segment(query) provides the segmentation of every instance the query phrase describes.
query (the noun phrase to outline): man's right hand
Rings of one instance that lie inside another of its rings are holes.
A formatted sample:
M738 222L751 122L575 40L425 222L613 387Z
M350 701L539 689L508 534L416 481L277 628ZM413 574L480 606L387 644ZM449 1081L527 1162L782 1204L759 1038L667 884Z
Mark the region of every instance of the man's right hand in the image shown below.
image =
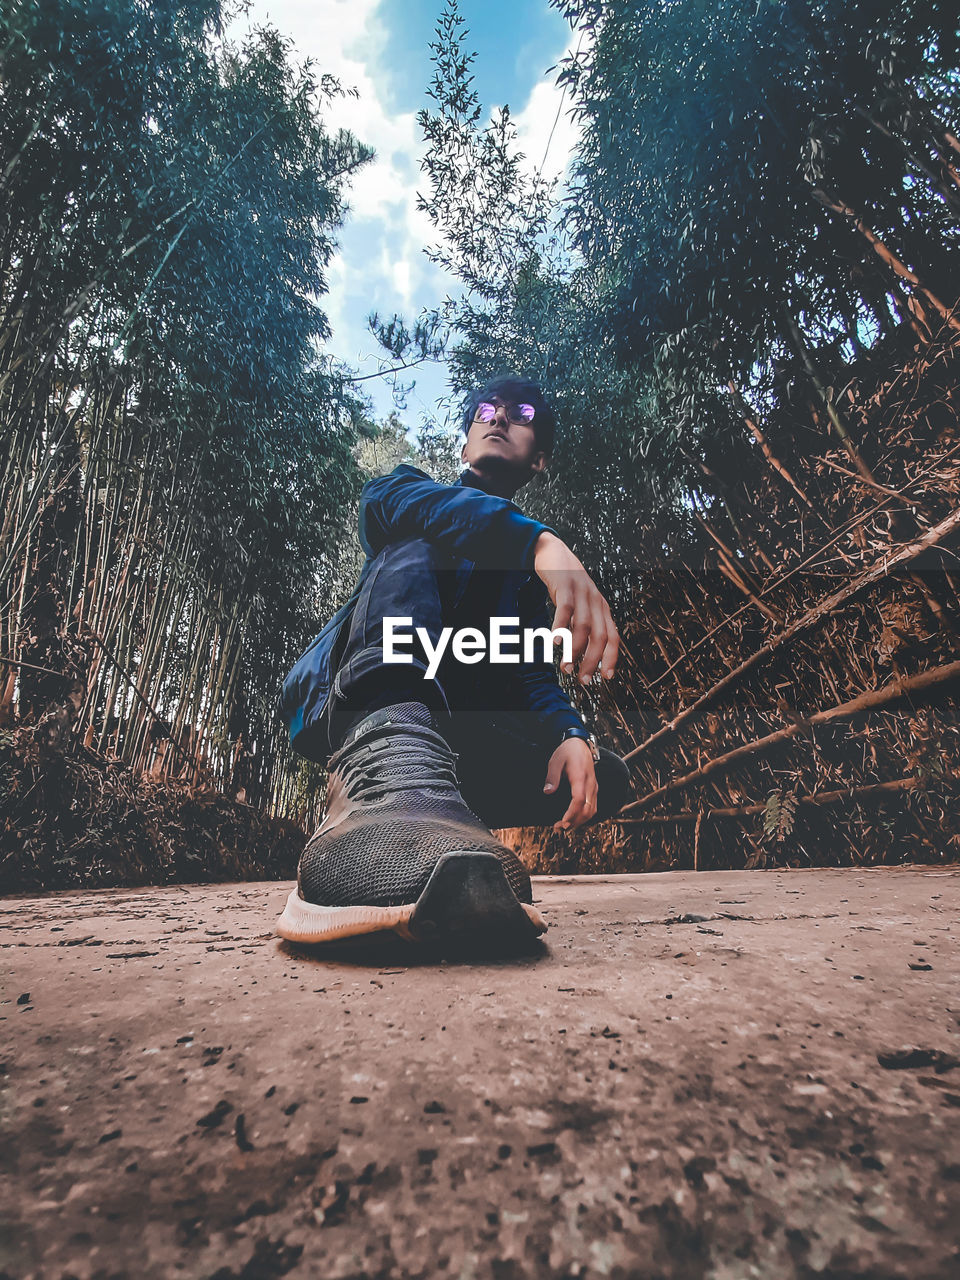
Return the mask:
M562 669L569 673L578 659L582 658L579 676L582 683L587 685L599 668L604 679L612 677L616 666L619 648L619 635L608 604L577 557L556 535L545 531L537 539L534 549L534 570L543 582L556 608L554 628L569 628L572 633L573 663L562 663Z

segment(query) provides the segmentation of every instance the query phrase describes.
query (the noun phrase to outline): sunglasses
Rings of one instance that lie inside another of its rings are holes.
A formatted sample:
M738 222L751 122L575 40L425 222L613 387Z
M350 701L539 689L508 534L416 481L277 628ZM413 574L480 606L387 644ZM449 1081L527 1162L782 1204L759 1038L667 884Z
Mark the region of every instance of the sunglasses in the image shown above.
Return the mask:
M529 424L534 420L535 410L533 406L526 403L505 405L510 422L515 425ZM497 411L497 406L489 402L482 401L477 405L474 418L476 422L487 423L493 421Z

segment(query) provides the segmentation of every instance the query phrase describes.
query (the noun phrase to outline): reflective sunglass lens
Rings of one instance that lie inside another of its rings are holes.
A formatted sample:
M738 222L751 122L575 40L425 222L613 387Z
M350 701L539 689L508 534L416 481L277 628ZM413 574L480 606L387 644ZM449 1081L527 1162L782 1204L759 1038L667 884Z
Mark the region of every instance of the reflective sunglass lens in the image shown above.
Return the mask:
M508 415L511 422L529 424L535 418L535 408L529 404L519 404L508 407ZM480 402L475 411L475 420L484 423L489 423L496 417L497 408L494 404L487 402Z

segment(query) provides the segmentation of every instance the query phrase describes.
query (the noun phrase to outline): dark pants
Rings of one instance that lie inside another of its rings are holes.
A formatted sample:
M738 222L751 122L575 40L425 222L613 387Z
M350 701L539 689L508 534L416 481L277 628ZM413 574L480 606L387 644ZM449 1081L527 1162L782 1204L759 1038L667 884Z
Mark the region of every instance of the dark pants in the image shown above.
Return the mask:
M335 678L326 716L326 729L331 751L340 747L350 727L375 709L401 702L420 702L430 707L458 758L457 771L464 800L488 827L551 825L562 817L571 800L565 777L552 795L542 793L550 757L559 744L531 714L509 706L507 681L497 673L510 668L462 666L448 652L435 679L423 679L427 658L417 642L407 648L415 660L411 665L383 663L383 618L411 617L414 628L424 627L435 644L443 626L477 625L478 593L484 591L484 575L472 575L471 598L463 598L463 575L439 567L433 547L424 540L409 540L386 547L371 565L346 632L333 655ZM601 747L596 769L598 792L596 821L615 815L630 797L629 769L619 756ZM488 587L495 587L495 575L486 576Z
M493 717L474 711L452 712L449 739L458 756L457 770L464 800L489 828L552 825L562 817L570 802L570 790L565 777L552 795L543 794L549 760L558 743L545 741L537 723L521 714L499 712ZM596 822L615 815L630 798L629 769L620 757L601 746L600 759L595 765L598 788Z

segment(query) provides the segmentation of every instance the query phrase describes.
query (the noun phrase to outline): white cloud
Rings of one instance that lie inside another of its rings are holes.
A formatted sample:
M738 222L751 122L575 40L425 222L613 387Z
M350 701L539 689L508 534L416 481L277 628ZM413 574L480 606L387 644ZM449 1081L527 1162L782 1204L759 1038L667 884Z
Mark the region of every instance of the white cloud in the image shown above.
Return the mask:
M561 176L566 169L571 153L579 138L579 126L571 119L572 95L556 85L554 71L550 78L539 81L535 86L526 105L515 118L520 146L530 163L543 171L545 177L552 178ZM561 56L565 57L573 51L568 47Z
M333 329L332 351L364 374L377 371L380 351L365 322L373 310L385 317L399 311L410 319L442 297L450 285L446 277L424 257L423 248L432 240L432 229L426 217L417 211L415 193L420 180L419 161L421 146L414 112L391 112L378 76L389 56L382 21L375 16L381 0L254 0L248 18L253 25L268 21L293 39L297 58L309 58L320 72L334 75L345 89L356 89L356 95L338 99L323 110L328 129L345 128L376 151L376 158L352 179L347 193L349 214L338 236L341 248L329 271L329 292L322 301ZM382 414L390 408L390 388L376 380L364 384ZM442 392L442 372L419 372L420 380L431 383L433 400Z
M329 267L329 292L322 301L333 329L332 352L365 374L377 371L380 352L365 322L371 310L387 317L398 311L411 321L458 286L425 256L423 250L436 239L431 223L416 209L416 190L425 183L419 167L423 148L414 112L394 112L388 106L382 80L390 55L382 19L376 16L382 0L253 0L248 16L238 20L238 27L269 22L294 41L296 59L311 59L319 72L335 75L344 88L356 89L357 96L338 99L323 111L328 128L344 127L377 151L376 159L352 180L348 193L350 212L339 235L340 251ZM538 166L547 152L546 172L553 177L564 170L576 131L568 117L569 95L563 99L552 79L538 82L515 118L522 150ZM414 414L429 413L446 388L443 369L418 369L417 388L408 406ZM381 414L391 408L390 388L380 379L363 384Z

